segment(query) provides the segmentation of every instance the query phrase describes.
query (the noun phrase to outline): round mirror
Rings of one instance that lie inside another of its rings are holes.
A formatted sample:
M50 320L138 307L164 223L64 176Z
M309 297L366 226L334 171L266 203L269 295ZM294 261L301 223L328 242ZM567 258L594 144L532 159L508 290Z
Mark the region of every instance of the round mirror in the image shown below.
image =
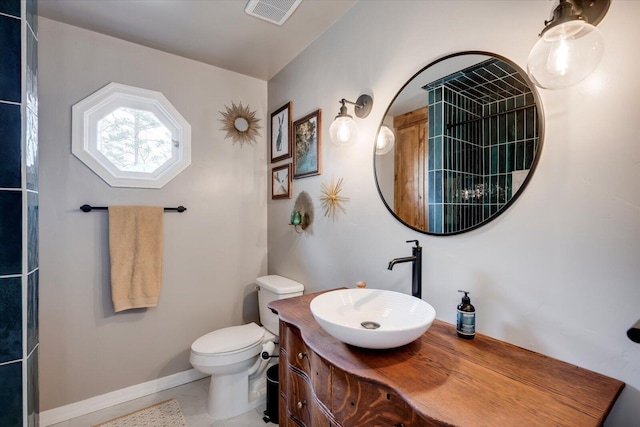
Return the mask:
M235 129L240 132L245 132L247 131L249 127L249 123L246 119L242 117L239 117L235 119L234 124Z
M417 231L437 235L452 235L472 230L494 219L506 210L523 191L531 177L540 156L544 126L542 109L536 89L524 71L513 62L499 55L486 52L471 51L452 54L431 63L414 75L399 91L386 111L378 132L393 147L381 149L381 139L377 137L374 152L374 169L378 190L385 205L400 222Z

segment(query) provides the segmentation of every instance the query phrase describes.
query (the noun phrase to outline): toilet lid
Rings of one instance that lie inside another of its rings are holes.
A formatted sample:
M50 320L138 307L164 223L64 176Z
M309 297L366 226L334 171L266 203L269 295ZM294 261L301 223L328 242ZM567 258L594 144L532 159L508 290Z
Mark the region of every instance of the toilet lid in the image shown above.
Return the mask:
M199 338L192 344L191 348L193 352L203 354L218 354L238 351L256 344L260 342L264 336L265 330L253 322L245 325L228 327L211 332Z

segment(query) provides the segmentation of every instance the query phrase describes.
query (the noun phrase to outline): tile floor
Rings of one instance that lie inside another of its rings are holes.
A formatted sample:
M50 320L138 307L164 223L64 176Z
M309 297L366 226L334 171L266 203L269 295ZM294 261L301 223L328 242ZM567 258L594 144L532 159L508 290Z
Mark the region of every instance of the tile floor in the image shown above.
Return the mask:
M267 423L263 420L265 405L233 418L222 420L216 420L206 415L206 401L209 385L209 377L200 380L127 402L57 424L50 427L89 427L97 424L169 399L174 398L179 402L188 427L266 427L277 426L277 424Z

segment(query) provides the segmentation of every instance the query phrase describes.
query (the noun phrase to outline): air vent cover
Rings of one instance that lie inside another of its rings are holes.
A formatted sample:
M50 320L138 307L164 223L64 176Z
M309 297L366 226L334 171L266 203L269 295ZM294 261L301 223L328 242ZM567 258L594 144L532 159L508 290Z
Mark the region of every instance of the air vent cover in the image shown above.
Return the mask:
M245 12L250 15L267 21L277 25L283 25L284 23L296 9L302 0L249 0L245 8Z

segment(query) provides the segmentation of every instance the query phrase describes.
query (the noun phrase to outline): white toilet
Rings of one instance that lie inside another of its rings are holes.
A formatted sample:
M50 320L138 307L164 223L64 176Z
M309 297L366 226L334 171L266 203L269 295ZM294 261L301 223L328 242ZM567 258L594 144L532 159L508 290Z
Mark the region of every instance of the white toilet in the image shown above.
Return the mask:
M304 286L298 282L276 275L270 275L257 278L259 310L262 327L253 322L245 325L228 327L211 332L197 339L191 346L190 362L196 370L211 375L211 379L207 407L207 411L210 416L217 419L225 419L239 415L265 403L266 397L266 382L265 373L268 366L277 363L277 357L267 357L278 355L277 342L279 319L267 306L271 301L302 295Z

